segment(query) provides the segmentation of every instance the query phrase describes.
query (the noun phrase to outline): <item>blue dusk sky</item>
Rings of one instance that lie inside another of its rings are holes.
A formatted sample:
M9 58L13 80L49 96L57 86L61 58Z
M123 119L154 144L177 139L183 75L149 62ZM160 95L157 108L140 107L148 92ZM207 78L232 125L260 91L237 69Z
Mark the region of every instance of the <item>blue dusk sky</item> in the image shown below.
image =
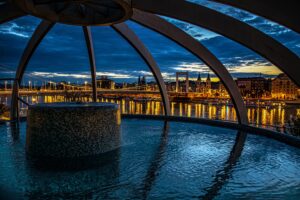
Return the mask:
M46 80L59 81L64 80L74 82L82 82L90 79L89 64L87 52L83 34L81 27L61 24L56 24L42 42L33 56L26 71L25 80ZM110 78L118 82L132 82L136 81L138 76L144 75L149 76L148 81L152 76L147 66L131 46L124 40L110 27L93 27L92 31L96 56L97 70L97 76L106 75ZM282 72L266 60L252 51L242 46L237 43L210 31L187 23L169 18L165 18L170 22L177 26L201 42L221 60L234 77L251 77L261 75L268 77L273 77ZM211 71L198 59L188 52L173 42L156 33L137 24L129 20L127 23L136 33L152 53L159 65L166 81L174 80L176 71L190 71L190 78L196 78L200 71L204 79L210 71L212 77L215 77ZM31 16L26 16L10 22L0 25L0 78L4 78L14 77L16 68L23 51L33 32L41 20ZM192 2L203 5L216 10L240 20L258 29L279 41L300 57L300 35L284 27L258 16L230 7L204 0L193 0Z

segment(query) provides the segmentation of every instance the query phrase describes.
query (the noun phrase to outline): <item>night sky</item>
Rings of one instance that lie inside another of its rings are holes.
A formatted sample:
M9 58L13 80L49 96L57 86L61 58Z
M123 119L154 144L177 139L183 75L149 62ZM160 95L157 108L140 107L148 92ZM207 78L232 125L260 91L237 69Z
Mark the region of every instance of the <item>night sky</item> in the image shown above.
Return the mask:
M26 72L25 79L36 80L50 80L59 81L64 80L73 82L80 81L90 80L89 65L87 51L81 27L72 26L60 24L56 24L40 45L30 62ZM151 74L147 66L130 45L124 40L110 27L93 27L92 31L96 56L97 70L97 75L106 75L118 82L132 82L136 81L138 76L147 75L151 80ZM234 77L248 77L262 75L268 77L273 77L280 73L278 69L266 60L248 49L224 37L204 29L176 20L165 18L169 21L185 31L201 42L219 58L230 71ZM131 27L150 50L161 68L161 70L166 81L173 80L176 71L190 71L191 78L196 78L200 71L204 79L209 71L213 77L214 76L204 64L195 57L176 44L160 35L149 30L129 20L127 24ZM34 17L26 16L10 22L0 25L0 77L4 78L14 77L15 70L25 46L40 20ZM272 37L281 42L300 57L300 35L286 28L265 19L234 8L221 5L203 0L194 0L192 1L217 10L247 23L257 28Z

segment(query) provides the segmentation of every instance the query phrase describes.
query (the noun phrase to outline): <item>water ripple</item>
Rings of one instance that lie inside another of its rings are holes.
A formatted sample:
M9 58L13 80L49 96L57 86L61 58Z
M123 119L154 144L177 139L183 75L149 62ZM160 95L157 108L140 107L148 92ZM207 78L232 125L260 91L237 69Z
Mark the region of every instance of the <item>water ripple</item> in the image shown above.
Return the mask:
M120 149L113 154L107 154L112 160L96 168L77 171L45 171L36 169L29 165L24 152L26 123L21 123L19 137L12 137L11 129L6 126L0 126L0 192L5 190L26 199L173 199L213 199L300 199L300 150L269 139L248 134L245 144L240 138L236 131L196 124L177 123L171 122L167 127L162 121L138 120L122 120L122 136Z

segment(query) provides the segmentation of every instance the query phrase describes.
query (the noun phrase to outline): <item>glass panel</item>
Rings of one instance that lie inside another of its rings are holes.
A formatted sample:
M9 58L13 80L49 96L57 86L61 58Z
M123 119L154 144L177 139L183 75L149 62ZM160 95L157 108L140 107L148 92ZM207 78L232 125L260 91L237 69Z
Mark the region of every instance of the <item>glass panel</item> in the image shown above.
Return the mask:
M196 57L172 41L148 29L143 28L136 23L130 22L129 24L137 33L148 48L149 48L159 65L165 80L171 101L171 114L175 116L179 116L203 118L233 121L237 121L236 113L230 98L224 86L213 72ZM178 74L178 82L175 80Z
M163 115L163 107L158 87L152 73L149 68L141 57L132 46L111 28L95 27L93 29L96 57L98 68L97 74L99 78L98 82L100 101L109 102L114 102L120 104L121 112L123 114L136 114L159 115ZM114 88L107 87L111 81L114 85Z
M254 27L275 39L280 42L299 56L300 56L300 35L297 33L279 24L269 20L246 11L222 4L221 4L206 0L188 0L191 2L202 5L222 13L232 17L248 24Z
M166 18L166 19L192 36L208 48L212 53L216 55L229 71L234 78L245 100L248 111L248 117L251 125L289 133L296 134L298 128L296 127L297 121L297 111L300 107L299 102L299 88L295 84L289 85L292 81L276 67L266 60L254 52L231 40L202 28L177 20ZM197 61L193 63L186 63L182 66L176 68L178 69L191 71L198 70L203 73L207 68ZM184 107L180 110L184 110Z
M0 78L14 78L16 69L24 49L25 49L26 45L35 29L38 24L39 24L40 20L36 18L32 17L26 16L0 25L0 47L1 51L0 56Z
M56 24L43 40L37 49L29 63L20 86L20 98L25 102L20 102L20 116L26 116L27 112L27 107L26 103L30 104L43 103L49 103L71 101L92 101L91 94L91 76L88 57L88 54L82 28L77 26L71 26L59 24Z

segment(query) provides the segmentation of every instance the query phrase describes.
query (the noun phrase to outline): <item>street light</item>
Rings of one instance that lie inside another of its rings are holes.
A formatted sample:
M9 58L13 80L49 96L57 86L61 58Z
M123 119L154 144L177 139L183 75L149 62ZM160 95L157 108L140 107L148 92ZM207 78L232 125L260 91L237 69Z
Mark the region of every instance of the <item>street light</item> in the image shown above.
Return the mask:
M87 81L84 82L85 86L85 91L87 91Z
M29 81L28 84L28 90L31 91L31 81Z

